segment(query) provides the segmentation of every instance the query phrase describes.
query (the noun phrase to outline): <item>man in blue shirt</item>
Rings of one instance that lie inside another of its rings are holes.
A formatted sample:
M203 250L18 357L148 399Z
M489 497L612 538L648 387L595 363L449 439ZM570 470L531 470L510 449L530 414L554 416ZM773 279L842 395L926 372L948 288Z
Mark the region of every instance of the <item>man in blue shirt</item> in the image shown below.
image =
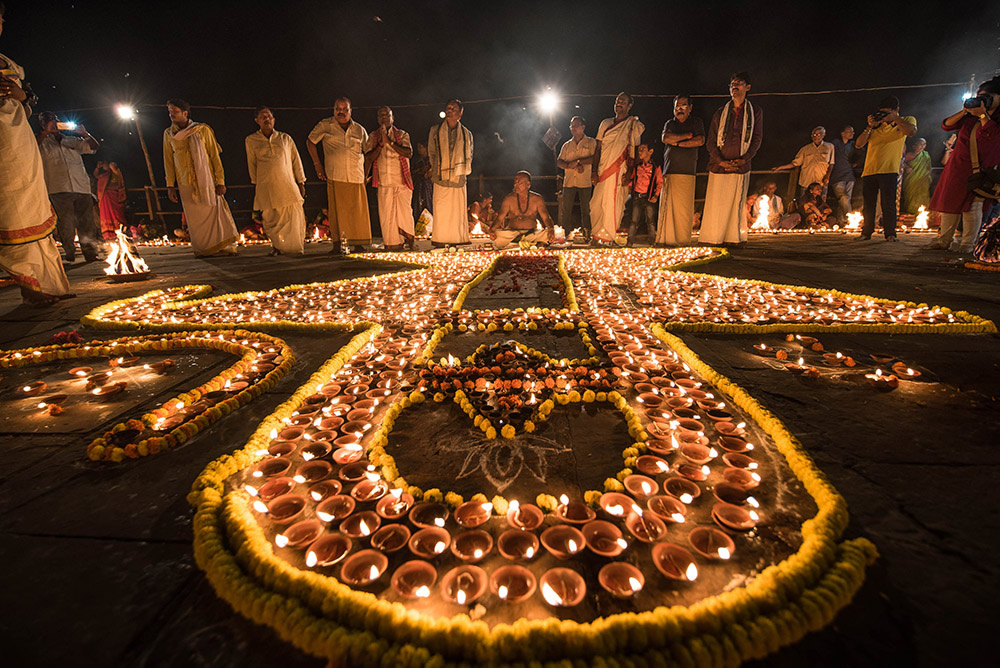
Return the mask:
M851 199L856 178L851 161L855 148L854 138L855 134L854 128L848 124L840 133L840 137L832 140L835 153L835 162L829 178L833 196L838 200L838 218L845 223L847 214L852 211Z

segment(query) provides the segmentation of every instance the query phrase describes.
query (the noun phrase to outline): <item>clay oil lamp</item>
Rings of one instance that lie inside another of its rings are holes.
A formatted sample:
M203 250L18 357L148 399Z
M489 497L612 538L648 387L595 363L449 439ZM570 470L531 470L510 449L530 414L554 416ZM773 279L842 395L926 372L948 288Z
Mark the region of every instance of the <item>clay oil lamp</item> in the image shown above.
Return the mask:
M392 576L390 584L394 592L402 598L409 599L426 598L430 596L431 590L437 579L437 571L430 563L420 560L412 560L405 563L395 570Z
M731 538L721 530L710 527L698 527L689 534L688 540L696 552L707 558L717 560L726 560L730 559L735 549L735 545Z
M347 558L342 566L339 579L346 584L353 586L366 586L379 579L388 567L388 560L386 556L377 550L367 549L356 553Z
M740 506L746 503L749 496L748 489L727 483L720 483L714 486L713 493L715 498L724 503Z
M536 588L536 580L534 575L526 568L516 565L506 565L496 569L490 577L490 589L499 599L511 603L517 603L525 600L533 594Z
M444 527L450 514L446 506L439 503L433 503L425 502L416 505L411 509L408 516L411 523L420 528L427 528L431 527L438 528Z
M123 381L118 382L105 384L94 388L90 391L93 396L104 399L120 394L127 388L127 382Z
M372 428L372 423L368 420L350 420L341 425L340 430L343 435L354 435L360 438L366 432Z
M267 453L274 457L285 457L296 451L296 446L294 442L278 441L268 447Z
M82 379L87 377L93 371L92 367L86 366L77 367L71 368L68 372L71 377Z
M693 411L689 412L680 409L673 412L678 419L675 420L676 426L682 433L689 432L701 435L704 430L704 425L696 418L697 414Z
M611 562L601 568L598 575L598 580L601 586L616 598L630 598L643 589L645 581L641 571L631 564L624 562Z
M480 561L492 550L494 541L491 535L485 531L476 529L462 532L453 537L450 548L452 553L464 562L474 563Z
M526 530L531 530L540 526L544 518L542 511L533 504L520 504L518 500L512 500L508 505L507 522L509 526L515 529Z
M534 557L539 551L539 537L531 532L518 529L509 529L500 534L497 540L497 549L503 557L509 560L515 561L528 560Z
M319 425L320 429L333 431L338 429L345 421L343 417L339 416L329 416L320 419L320 423Z
M332 471L332 466L329 462L321 460L315 460L313 461L308 461L300 466L293 477L296 482L302 484L310 484L318 482L327 478Z
M573 524L583 524L592 520L596 517L596 512L583 502L577 501L570 501L567 495L564 494L560 496L560 505L556 508L555 513L557 517L566 522Z
M282 457L275 457L270 459L266 459L260 462L251 469L251 477L256 478L267 478L285 475L290 470L292 463L289 459Z
M351 496L360 502L368 502L375 501L385 496L388 491L388 483L383 479L379 477L370 477L357 483L351 491Z
M323 531L323 526L318 520L303 520L293 524L281 533L276 535L274 541L277 547L282 548L287 546L292 547L298 547L315 541Z
M339 527L340 532L352 538L363 538L369 536L381 526L381 519L377 514L372 511L363 511L351 514L342 521Z
M392 490L380 499L376 505L376 513L386 519L398 519L405 516L414 503L413 497L409 494L402 491L402 489L397 488Z
M440 591L443 598L448 601L460 605L466 605L477 600L486 592L488 585L488 577L485 571L477 566L468 564L456 567L442 577L440 585Z
M896 362L892 367L893 371L898 378L902 380L913 380L921 376L921 372L907 366L901 362Z
M665 523L653 514L646 514L638 506L633 504L632 510L625 520L626 527L632 535L642 542L650 543L655 542L663 538L666 534L667 529Z
M723 470L723 478L726 483L749 490L757 487L761 480L761 476L755 471L750 469L734 468L730 467Z
M739 453L724 453L722 458L725 464L729 467L741 469L747 469L754 470L758 468L757 462L751 457L745 454Z
M708 418L714 422L728 422L734 417L731 413L720 408L711 408L704 411Z
M317 440L319 441L314 441L303 447L301 453L303 460L308 462L311 460L318 459L324 457L331 452L332 448L331 444L324 440Z
M718 445L725 451L729 453L742 453L753 449L753 446L741 437L736 436L720 435L717 441Z
M332 458L337 464L344 465L352 463L357 463L363 457L364 453L363 447L356 442L351 442L348 446L338 447L333 453Z
M870 358L878 364L887 364L892 362L896 359L893 355L886 353L870 353Z
M654 410L659 408L663 403L663 399L656 394L650 393L642 393L637 397L636 401L643 405L647 410Z
M332 397L338 395L341 391L341 385L334 383L327 383L319 388L319 393L320 393L328 397Z
M755 354L767 357L771 356L774 350L774 348L763 343L760 343L753 346L752 350Z
M309 487L308 495L314 502L318 503L333 495L339 494L342 489L342 484L337 480L331 479L321 481L314 484Z
M236 393L241 392L245 390L249 387L249 383L245 381L231 381L233 382L227 380L226 387L230 393Z
M808 367L804 364L804 360L801 356L797 362L789 362L784 364L784 368L794 374L802 374L806 371Z
M540 580L540 590L544 599L548 605L555 607L571 607L581 603L586 593L586 584L582 576L572 569L564 568L553 568L543 574Z
M344 558L352 548L352 543L350 539L340 534L328 534L321 537L308 546L306 553L306 566L310 568L332 566Z
M658 487L658 483L653 479L643 475L637 474L633 474L628 476L623 480L623 484L628 492L636 498L643 500L657 493Z
M614 517L624 517L630 510L635 501L631 497L621 493L615 492L606 492L600 497L599 504L602 509L608 514Z
M587 547L596 554L607 557L615 557L628 547L627 541L623 538L622 533L615 524L602 520L594 520L589 522L582 527L582 532Z
M401 524L388 524L378 529L371 537L371 547L386 553L392 553L401 549L407 545L411 535L409 528Z
M349 482L356 482L368 478L367 474L375 471L374 466L365 460L361 460L343 466L338 473L339 479Z
M690 463L698 465L702 465L706 464L717 456L717 452L713 449L705 445L698 443L683 443L680 448L680 454Z
M643 383L635 383L634 390L639 393L640 397L644 394L648 394L657 395L658 391L657 386L650 382L645 382Z
M340 494L334 494L329 496L318 505L316 509L316 515L322 521L328 523L346 518L353 512L356 504L354 499L348 495Z
M245 484L243 488L250 496L258 497L265 502L282 495L290 492L295 482L289 477L279 477L270 479L258 488L251 484Z
M40 401L37 407L40 409L45 409L54 406L61 406L68 398L67 394L60 393L58 394L53 394L43 397Z
M418 557L428 559L433 558L445 552L448 548L451 542L451 536L449 532L444 529L436 527L428 527L420 530L413 534L408 542L409 547L411 552Z
M647 508L651 513L665 522L674 523L684 523L686 520L687 506L677 498L672 496L658 495L647 500L646 504Z
M660 542L653 546L651 555L654 565L662 574L668 578L676 580L694 581L698 576L698 570L692 554L684 547L669 542Z
M541 542L545 549L558 559L565 560L575 555L585 547L585 538L581 531L571 526L565 525L554 525L541 533Z
M755 510L748 510L742 507L728 503L721 502L712 507L712 517L721 527L741 531L748 531L754 528L759 518Z
M305 432L305 428L300 426L288 427L277 433L275 440L290 442L297 442L302 437Z
M654 425L658 427L662 426L666 427L673 419L673 414L669 411L662 408L655 409L647 409L645 412L647 416L652 422L652 426Z
M659 457L652 455L642 455L637 458L636 463L636 468L642 473L648 476L653 476L668 473L670 469L667 461Z
M461 526L465 528L474 528L481 525L490 519L493 508L493 503L483 503L475 501L471 501L462 504L455 509L454 516L456 522Z
M305 497L297 494L285 494L274 498L265 505L259 501L255 502L254 506L259 512L262 506L270 520L276 524L287 524L298 517L302 512L306 505L306 501Z
M707 464L700 466L689 462L685 462L675 466L675 472L687 479L694 481L703 481L707 479L710 474L710 469Z
M369 409L361 408L353 408L352 410L348 411L345 417L347 422L367 421L370 417L373 411Z

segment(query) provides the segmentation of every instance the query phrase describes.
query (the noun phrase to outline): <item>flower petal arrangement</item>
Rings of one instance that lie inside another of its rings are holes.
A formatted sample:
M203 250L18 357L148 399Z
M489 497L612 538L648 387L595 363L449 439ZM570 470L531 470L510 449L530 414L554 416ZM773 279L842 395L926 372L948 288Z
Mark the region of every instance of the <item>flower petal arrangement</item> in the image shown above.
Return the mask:
M829 623L856 593L877 550L864 538L844 540L847 506L788 428L748 391L713 370L673 332L991 332L993 323L968 314L920 304L677 271L724 255L708 248L435 254L403 253L373 256L422 266L414 271L206 299L197 285L113 303L92 312L87 323L109 328L311 331L352 330L355 336L261 423L244 447L211 463L196 480L188 499L195 509L195 557L216 591L240 613L269 627L309 654L352 665L557 664L574 661L638 664L732 665L768 654ZM581 346L586 355L555 355L547 346ZM494 456L489 476L478 462Z

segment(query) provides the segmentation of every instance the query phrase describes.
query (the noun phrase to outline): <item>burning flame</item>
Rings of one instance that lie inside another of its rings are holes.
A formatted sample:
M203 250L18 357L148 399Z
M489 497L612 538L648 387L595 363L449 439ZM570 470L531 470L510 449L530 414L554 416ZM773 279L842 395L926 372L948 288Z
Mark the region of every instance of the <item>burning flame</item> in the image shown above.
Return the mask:
M766 195L762 195L757 199L759 212L757 217L750 229L755 230L765 230L769 229L768 217L770 213L770 198Z
M430 590L428 586L424 585L416 589L414 593L416 597L421 598L426 598L430 596Z
M912 229L917 230L924 230L928 229L928 221L929 213L923 205L921 205L918 210L917 216Z
M696 565L692 562L687 568L685 574L686 578L690 581L694 581L698 576L698 570Z
M149 266L137 255L132 253L128 239L118 228L115 232L116 236L115 241L111 242L105 272L108 275L140 274L149 272Z
M863 218L863 214L859 211L853 211L847 214L848 223L844 229L847 230L856 230L860 229Z
M547 582L542 584L542 591L543 597L549 605L556 606L562 606L563 600L552 588Z

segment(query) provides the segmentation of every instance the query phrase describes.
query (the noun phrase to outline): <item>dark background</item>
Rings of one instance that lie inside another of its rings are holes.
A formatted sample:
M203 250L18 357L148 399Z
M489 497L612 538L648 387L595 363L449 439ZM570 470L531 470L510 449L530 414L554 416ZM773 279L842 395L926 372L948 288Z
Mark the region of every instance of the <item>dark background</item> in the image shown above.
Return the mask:
M161 132L169 124L161 104L167 97L184 97L195 107L191 117L212 125L221 143L228 185L249 183L242 140L255 129L251 110L207 109L198 106L251 107L260 104L314 109L276 110L279 127L297 139L309 179L316 179L305 153L305 136L316 121L330 114L334 98L345 94L354 100L356 121L372 130L378 104L394 105L398 125L422 142L447 98L456 96L468 102L463 120L475 135L474 177L511 175L518 169L554 176L555 163L540 139L550 120L536 108L535 96L547 86L565 95L552 121L566 139L568 118L576 112L588 118L590 135L611 111L613 95L622 89L639 96L633 110L648 127L643 138L656 141L672 109L672 94L694 93L696 113L707 121L723 102L730 73L748 69L753 80L752 99L765 110L764 142L753 169L766 169L790 160L816 124L826 125L830 140L848 123L860 128L881 97L892 92L901 98L903 115L914 115L936 166L943 152L940 120L959 109L965 86L904 89L908 86L986 79L1000 67L1000 3L870 3L718 2L658 3L284 2L29 2L9 0L0 50L22 65L41 100L36 111L50 108L84 124L104 145L97 157L120 162L130 188L148 184L148 178L133 126L118 120L111 106L123 100L137 106L159 184L163 186ZM893 90L781 96L772 93L868 88L894 86ZM230 190L234 209L248 209L252 190ZM322 187L312 186L306 208L320 206ZM498 194L510 188L506 181L486 184ZM536 181L536 190L551 191L551 182Z

